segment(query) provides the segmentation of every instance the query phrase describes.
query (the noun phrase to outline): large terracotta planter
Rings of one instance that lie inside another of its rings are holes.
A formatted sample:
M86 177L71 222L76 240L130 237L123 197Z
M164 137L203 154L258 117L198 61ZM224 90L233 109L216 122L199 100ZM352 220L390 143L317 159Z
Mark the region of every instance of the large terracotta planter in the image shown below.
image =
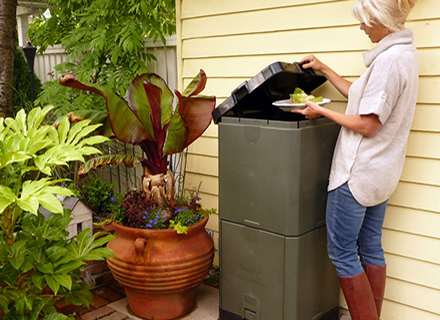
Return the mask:
M211 238L204 229L208 219L208 215L199 223L188 229L188 234L178 234L173 230L169 229L153 230L138 229L125 227L113 222L115 238L108 243L108 247L114 251L116 258L106 259L115 279L124 287L130 308L135 315L147 319L161 320L178 318L184 316L194 308L198 288L206 276L212 264L214 253L214 246Z

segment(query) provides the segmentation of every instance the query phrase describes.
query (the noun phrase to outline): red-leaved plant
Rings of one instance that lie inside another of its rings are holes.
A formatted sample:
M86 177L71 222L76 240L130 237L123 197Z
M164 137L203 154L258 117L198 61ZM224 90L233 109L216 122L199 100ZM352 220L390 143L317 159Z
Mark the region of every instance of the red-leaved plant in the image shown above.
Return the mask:
M168 168L168 156L175 153L180 153L194 141L201 136L210 124L216 101L215 97L197 96L205 87L207 80L206 74L201 69L199 74L195 77L182 93L176 90L175 95L177 99L177 107L173 108L174 95L165 82L159 75L152 73L144 74L137 77L132 81L128 94L128 104L115 94L104 88L93 84L84 84L78 81L75 75L64 75L59 79L62 85L92 92L102 96L106 99L107 113L89 110L76 112L69 115L72 122L86 118L95 123L102 123L98 133L110 137L114 137L122 142L138 145L145 152L145 157L140 157L125 155L107 155L98 157L87 162L80 171L80 175L86 175L89 171L104 165L113 164L117 165L122 164L132 167L141 164L144 171L142 178L142 190L145 194L146 201L153 200L158 206L162 216L166 222L174 217L175 195L174 188L175 182L173 174Z

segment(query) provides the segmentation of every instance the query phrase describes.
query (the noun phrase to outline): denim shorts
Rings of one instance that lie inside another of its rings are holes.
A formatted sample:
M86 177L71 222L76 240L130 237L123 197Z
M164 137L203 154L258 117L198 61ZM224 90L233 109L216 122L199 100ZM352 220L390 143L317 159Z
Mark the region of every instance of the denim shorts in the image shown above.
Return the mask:
M363 272L362 264L366 264L378 266L385 266L384 252L382 246L382 230L385 214L387 201L375 206L369 207L363 206L356 201L351 192L347 182L341 186L329 192L327 202L326 217L328 245L328 254L336 268L337 273L339 277L350 277L355 276Z

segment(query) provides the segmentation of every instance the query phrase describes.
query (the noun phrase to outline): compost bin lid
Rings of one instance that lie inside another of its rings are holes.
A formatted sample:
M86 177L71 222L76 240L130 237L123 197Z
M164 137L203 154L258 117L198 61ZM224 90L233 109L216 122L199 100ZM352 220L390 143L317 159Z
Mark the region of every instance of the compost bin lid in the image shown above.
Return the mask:
M303 69L299 63L274 62L265 68L250 80L244 82L232 91L231 95L212 112L212 116L215 123L219 122L222 116L227 116L262 119L273 119L290 120L294 117L298 117L300 115L285 112L271 104L278 100L289 99L290 95L297 86L309 94L327 80L323 75L315 73L311 68L307 69Z

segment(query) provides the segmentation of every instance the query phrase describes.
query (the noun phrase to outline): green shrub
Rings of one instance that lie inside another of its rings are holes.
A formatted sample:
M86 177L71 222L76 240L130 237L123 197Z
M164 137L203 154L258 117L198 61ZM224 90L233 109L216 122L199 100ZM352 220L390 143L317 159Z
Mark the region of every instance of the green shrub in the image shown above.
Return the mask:
M114 189L116 185L99 179L95 177L88 184L84 184L81 186L82 194L82 200L93 210L96 215L100 217L107 218L117 210L118 210L121 204L123 199L122 195L115 192Z

